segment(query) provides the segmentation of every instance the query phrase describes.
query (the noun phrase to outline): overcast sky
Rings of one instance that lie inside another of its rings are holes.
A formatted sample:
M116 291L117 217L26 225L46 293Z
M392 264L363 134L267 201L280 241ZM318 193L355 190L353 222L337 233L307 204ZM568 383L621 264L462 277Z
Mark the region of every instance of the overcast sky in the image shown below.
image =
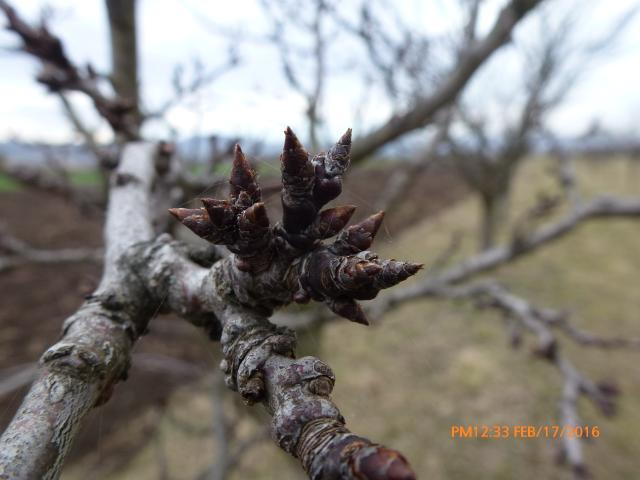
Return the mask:
M262 34L269 29L262 10L256 0L213 1L203 0L139 0L141 80L145 107L152 109L171 96L172 71L181 62L189 69L194 58L199 58L207 69L225 63L229 40L215 31L217 26ZM304 132L304 100L283 81L277 53L263 42L246 42L240 46L241 67L226 74L196 97L170 111L166 118L181 136L216 133L277 139L286 124ZM640 18L635 18L619 41L617 52L598 62L552 119L553 126L564 135L578 134L596 118L611 130L635 131L640 119ZM62 114L58 100L34 81L37 63L25 55L9 50L18 43L12 34L2 31L0 39L0 140L16 137L29 140L64 142L74 138L72 130ZM52 7L51 29L62 37L73 60L81 64L89 61L102 71L109 71L108 39L103 2L98 0L21 0L14 3L28 19L37 19L44 6ZM349 69L350 56L363 55L354 44L342 40L330 48L337 62L331 62L332 72L325 104L326 123L322 134L334 136L350 125L366 130L388 117L393 107L379 91L372 90L365 114L356 119L356 106L362 102L362 76L357 69ZM429 34L442 35L460 25L455 0L406 0L389 2L409 24ZM567 9L577 5L590 8L581 25L581 36L588 38L606 30L611 23L636 2L632 0L547 0L547 8ZM474 97L487 102L510 88L504 76L517 75L517 64L505 49L474 80ZM90 125L97 127L103 139L109 139L108 128L92 115L91 108L82 97L73 96ZM503 1L486 2L481 19L481 30L489 26ZM528 42L535 31L524 24L515 37ZM347 16L360 2L346 1L341 3ZM150 125L150 134L165 135L163 125ZM505 105L504 98L493 105Z

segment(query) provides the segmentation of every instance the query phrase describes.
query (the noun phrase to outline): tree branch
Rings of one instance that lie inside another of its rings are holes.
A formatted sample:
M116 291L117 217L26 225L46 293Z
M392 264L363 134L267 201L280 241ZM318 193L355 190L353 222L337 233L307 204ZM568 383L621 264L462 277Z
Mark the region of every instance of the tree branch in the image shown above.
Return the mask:
M149 210L149 195L154 174L152 146L145 144L130 144L125 150L122 162L114 176L107 216L105 266L100 285L79 310L65 321L62 339L46 351L41 358L38 376L13 420L0 438L0 477L57 479L63 462L81 420L93 406L101 404L108 399L115 383L126 376L131 348L134 342L145 329L151 314L142 286L128 271L117 267L124 261L124 253L134 244L152 239L153 232L147 218Z
M486 299L482 304L499 310L537 337L537 345L534 352L537 356L550 362L559 372L564 383L559 406L559 422L562 427L578 427L582 425L578 411L578 399L583 395L593 402L596 407L606 416L614 415L616 409L615 398L618 393L617 387L609 382L595 383L578 370L566 357L561 354L559 342L550 327L555 325L549 318L558 318L561 314L548 310L544 310L536 307L526 300L511 293L493 281L483 281L461 286L439 288L434 294L448 297ZM589 478L589 472L584 460L581 436L568 434L561 436L561 460L568 462L576 479ZM601 339L606 345L638 348L638 339L630 342L619 342L623 339ZM562 317L568 326L566 316Z
M201 327L213 338L221 341L226 386L238 391L248 404L261 402L272 416L271 435L281 448L298 458L312 479L328 478L361 479L393 478L409 480L415 477L403 455L349 432L337 407L329 398L335 379L330 367L314 357L294 358L295 334L268 321L274 309L294 301L322 300L335 312L357 323L367 322L355 299L373 299L381 289L391 287L419 271L420 265L380 259L368 249L383 217L380 213L346 229L332 244L321 243L344 228L354 207L320 208L341 193L341 176L349 164L350 130L329 151L310 158L289 128L282 155L283 191L283 223L270 229L255 174L238 146L232 169L229 200L203 199L205 209L172 209L172 213L187 226L212 243L225 245L233 253L206 270L187 259L188 250L165 234L153 240L151 190L155 173L156 148L147 144L128 144L114 177L105 227L106 246L104 275L98 289L65 324L62 340L43 354L39 375L11 424L0 439L0 475L22 478L56 478L80 421L90 408L107 400L115 383L126 375L132 343L145 331L150 317L161 310L173 310Z
M453 70L445 77L439 87L431 94L417 101L411 110L394 116L384 124L354 142L352 154L352 162L360 162L385 144L415 129L423 127L432 121L433 117L441 108L454 101L475 72L496 50L509 41L512 30L526 14L540 4L542 0L511 0L501 11L492 29L484 38L473 43L460 58Z
M21 266L35 264L50 264L67 263L98 262L102 262L102 249L96 248L74 248L51 250L32 248L24 242L10 235L0 226L0 252L5 252L5 254L0 254L0 272L12 269Z
M62 43L58 37L54 35L43 25L37 28L26 23L6 0L0 0L0 8L4 13L9 23L8 28L15 33L22 39L24 51L40 60L43 68L37 79L52 92L75 91L84 93L92 100L97 111L110 125L114 132L129 140L134 140L138 138L136 98L115 97L111 98L101 92L98 85L98 76L90 66L85 69L81 69L74 65L67 56Z
M522 256L532 252L543 246L563 237L587 221L600 218L613 218L636 217L640 216L640 198L618 198L607 196L600 196L578 206L559 219L534 231L528 236L508 244L495 247L468 258L438 274L427 276L424 280L389 294L375 302L371 307L372 317L377 317L400 303L424 296L428 296L444 285L456 284L482 273L492 270Z

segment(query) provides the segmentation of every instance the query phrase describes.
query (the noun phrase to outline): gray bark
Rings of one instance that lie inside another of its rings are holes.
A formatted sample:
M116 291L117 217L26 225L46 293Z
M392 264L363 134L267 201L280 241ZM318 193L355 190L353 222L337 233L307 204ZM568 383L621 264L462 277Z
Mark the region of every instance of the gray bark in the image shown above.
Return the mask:
M127 100L133 107L132 115L135 119L136 127L139 127L140 119L138 73L138 59L136 17L136 0L106 0L110 35L112 64L111 79L114 89L119 97Z
M481 223L479 243L479 250L483 251L495 246L500 227L505 223L508 205L508 191L493 194L481 195Z
M153 175L153 164L144 159L153 152L152 146L145 144L131 144L127 148L120 166L114 177L107 218L105 269L99 286L79 310L65 321L62 339L47 350L41 358L38 376L13 420L0 439L0 479L57 478L80 422L92 407L107 400L115 383L126 375L131 347L145 327L149 317L141 314L147 306L138 299L144 297L141 284L131 278L128 271L117 268L129 248L136 243L151 240L153 232L145 220Z

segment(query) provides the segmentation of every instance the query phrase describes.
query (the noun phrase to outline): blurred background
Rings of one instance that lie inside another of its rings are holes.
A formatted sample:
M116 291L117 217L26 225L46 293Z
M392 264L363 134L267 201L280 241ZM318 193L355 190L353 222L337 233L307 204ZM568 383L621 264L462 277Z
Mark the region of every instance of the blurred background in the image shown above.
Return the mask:
M172 142L182 170L166 206L186 205L224 190L234 145L239 142L259 172L272 219L278 216L279 155L285 126L292 126L309 151L327 150L349 126L354 132L353 159L340 202L358 205L357 220L384 208L388 214L374 246L381 255L424 262L428 279L505 247L517 254L483 273L526 300L531 310L527 316L473 296L444 295L410 299L383 311L369 328L331 319L322 307L292 307L278 320L291 321L299 330L299 355L314 354L328 362L338 376L334 396L352 431L403 451L421 478L586 478L636 478L640 469L640 323L640 263L637 213L614 214L587 223L578 213L596 196L640 197L640 4L636 1L360 0L237 0L229 3L195 0L21 1L13 5L23 19L60 37L70 60L104 91L134 100L143 138ZM56 88L40 72L41 62L24 52L15 31L0 31L0 427L9 423L33 377L38 357L58 336L63 322L99 282L106 179L122 140L85 94ZM159 315L136 347L130 378L118 386L111 402L94 410L77 440L62 478L211 479L306 479L298 464L269 441L267 415L258 407L247 407L225 388L217 372L218 346L180 318ZM599 426L600 436L580 444L579 458L571 454L572 444L555 439L451 439L452 425L555 425L567 419L567 410L579 412L581 425ZM567 372L555 355L540 351L539 335L528 315L554 332L554 343L582 376L573 399ZM520 252L540 227L573 218L562 238ZM196 237L172 222L164 227L189 243ZM526 4L532 10L518 22L512 15ZM124 58L130 62L124 80L116 64ZM415 286L420 276L395 289Z

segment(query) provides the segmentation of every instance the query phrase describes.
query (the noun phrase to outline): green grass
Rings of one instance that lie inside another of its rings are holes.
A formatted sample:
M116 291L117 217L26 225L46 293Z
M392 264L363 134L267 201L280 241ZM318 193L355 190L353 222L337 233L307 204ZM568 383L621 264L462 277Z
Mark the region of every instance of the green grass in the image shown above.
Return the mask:
M69 173L70 178L73 185L83 187L91 187L100 185L102 175L98 170L92 169L88 169L86 170L74 170ZM19 182L4 174L0 173L0 192L13 192L18 191L23 187Z
M6 175L0 173L0 192L12 192L17 191L21 188L19 183L14 180Z
M77 186L97 186L101 184L102 178L102 174L100 171L93 169L87 170L77 170L71 171L69 175L72 183Z
M353 431L399 449L408 457L422 479L571 479L570 472L553 464L554 441L545 439L497 440L450 439L452 424L481 424L535 425L556 423L556 408L562 381L552 367L529 354L535 340L529 337L518 351L509 347L502 320L495 312L477 310L464 301L423 300L409 303L388 314L381 324L366 329L343 321L329 324L322 333L320 356L330 364L337 376L334 398ZM603 334L640 336L638 284L640 280L639 222L628 220L606 220L585 225L559 241L492 274L496 278L508 284L513 291L543 306L570 310L578 326ZM583 423L598 426L603 434L585 446L586 459L596 478L634 479L640 470L640 354L625 352L604 352L577 347L564 340L561 351L594 380L614 377L622 388L619 416L606 420L587 402L580 403ZM382 237L376 248L385 255L430 263L448 245L452 231L463 233L461 258L473 252L476 242L478 203L471 197L436 218L423 222L398 238ZM640 195L640 169L619 157L607 163L579 165L579 177L584 196L607 192L625 195ZM268 443L247 455L233 479L306 479L301 469L274 445ZM210 460L213 444L183 437L179 432L162 427L167 440L169 468L173 478L189 478L184 471L196 471ZM555 186L548 176L549 163L544 159L533 159L521 169L514 190L512 218L527 208L540 191L554 192ZM176 393L175 406L180 412L197 411L202 421L212 421L208 401L200 391ZM146 447L126 471L110 478L156 478L152 445ZM80 465L70 471L68 478L87 476Z

